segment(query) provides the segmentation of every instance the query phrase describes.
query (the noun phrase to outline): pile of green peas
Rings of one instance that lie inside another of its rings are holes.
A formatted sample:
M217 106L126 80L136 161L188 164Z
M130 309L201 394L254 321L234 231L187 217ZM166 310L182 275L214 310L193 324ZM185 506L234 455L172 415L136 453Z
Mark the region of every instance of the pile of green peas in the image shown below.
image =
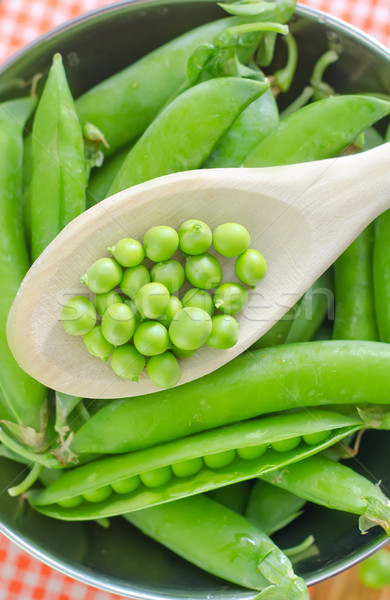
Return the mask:
M81 280L95 296L94 301L84 296L73 296L62 310L62 323L66 332L72 335L83 335L85 345L89 353L105 361L111 357L111 366L116 375L136 382L146 366L151 381L160 388L168 388L177 384L181 377L181 368L177 358L190 358L196 350L205 344L215 349L229 349L237 343L239 335L239 324L233 316L241 311L248 301L248 291L242 284L253 287L266 275L267 267L264 257L256 249L249 249L251 238L246 228L236 223L226 223L218 226L213 233L207 224L197 219L191 219L184 222L177 231L170 226L162 225L153 227L146 232L141 243L135 239L124 238L108 249L114 256L100 258L88 268ZM218 259L207 251L212 247L223 256L235 259L235 271L239 282L223 282L223 271ZM193 286L180 299L175 293L179 292L186 280ZM173 257L179 248L186 258L184 266ZM153 262L150 270L144 263L145 258ZM208 290L214 290L213 296Z

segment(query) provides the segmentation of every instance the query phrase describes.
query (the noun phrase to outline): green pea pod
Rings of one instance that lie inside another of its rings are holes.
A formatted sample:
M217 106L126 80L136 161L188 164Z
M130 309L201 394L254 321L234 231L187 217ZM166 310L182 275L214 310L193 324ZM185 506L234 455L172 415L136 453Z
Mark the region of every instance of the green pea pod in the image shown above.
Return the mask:
M318 341L256 350L238 357L216 371L197 380L172 389L144 396L115 400L98 412L75 433L71 447L75 453L109 453L128 452L216 427L268 413L306 406L322 406L328 404L352 404L367 402L374 404L389 404L390 372L390 346L377 342L337 341Z
M312 409L309 413L305 411L268 417L236 424L223 428L200 433L193 436L128 454L104 458L96 462L88 463L65 473L45 489L31 492L29 498L34 507L58 518L83 519L106 517L144 508L148 506L207 491L256 477L261 473L303 458L332 445L353 431L369 426L371 415L364 422L357 414L355 408L342 414ZM65 508L56 504L132 478L140 475L142 483L129 493L114 493L93 506L87 502L71 508ZM168 477L151 488L142 478L145 474L172 467L173 473L169 472ZM192 474L182 477L176 465L193 464L195 458L199 463ZM229 459L217 467L210 466L210 458L223 455ZM314 444L303 441L313 434L320 434ZM282 451L280 442L286 442L290 444ZM259 451L248 457L248 449ZM386 427L388 418L384 410L383 417ZM377 426L379 412L375 412L375 422Z
M244 165L248 167L258 167L291 164L334 157L357 138L360 133L390 113L390 103L374 97L359 95L341 95L327 98L310 104L291 114L282 121L275 130L254 148L244 161Z
M114 156L106 159L102 167L93 170L89 181L86 194L87 204L87 208L89 208L107 197L109 189L120 170L129 152L129 148L125 147Z
M375 313L373 287L372 260L373 228L368 226L337 260L334 265L335 283L335 315L333 337L335 339L368 340L377 340L378 336Z
M232 511L211 499L199 494L193 497L125 515L123 517L147 535L196 565L213 574L250 589L264 590L257 598L265 600L308 600L309 595L304 581L294 574L290 561L276 545L259 529L253 525L244 517Z
M262 480L258 480L253 487L250 494L245 514L248 519L268 535L270 535L282 529L302 514L302 509L306 502L306 500L284 489L272 485Z
M238 78L230 77L208 80L184 92L174 100L163 110L130 151L121 169L109 190L109 196L136 184L167 174L197 168L201 166L218 141L241 111L269 88L269 82L262 82Z
M381 525L389 536L390 532L390 501L382 492L379 487L348 467L323 456L319 455L310 457L283 470L277 470L272 473L261 476L265 481L289 491L309 501L334 509L360 515L360 527L363 533L368 529L376 525Z
M322 323L332 307L333 302L332 281L332 272L328 270L312 285L302 298L299 304L295 317L287 334L285 341L287 343L305 342L310 341Z
M288 333L291 328L294 319L299 309L299 301L278 321L258 340L249 348L249 351L285 344Z
M21 282L30 265L22 227L22 176L23 134L24 126L36 105L36 99L26 98L0 104L0 199L0 277L1 281L0 314L0 418L39 431L41 424L41 412L46 396L46 388L31 378L19 368L8 347L6 339L6 324L8 313ZM32 430L30 442L34 445Z
M373 272L375 311L378 330L380 339L384 342L390 343L390 278L387 276L390 271L390 248L389 244L390 236L390 209L378 217L375 222L374 229L373 264Z
M261 0L257 2L255 1L248 2L247 0L242 0L241 2L223 3L218 3L224 10L230 14L243 17L253 17L257 19L261 16L262 20L270 21L274 20L283 23L287 22L293 15L296 5L296 0L277 0L276 2L272 2Z
M56 54L37 109L33 125L32 140L33 173L32 177L30 199L31 229L31 256L34 261L65 225L85 210L86 166L82 130L76 113L60 55Z

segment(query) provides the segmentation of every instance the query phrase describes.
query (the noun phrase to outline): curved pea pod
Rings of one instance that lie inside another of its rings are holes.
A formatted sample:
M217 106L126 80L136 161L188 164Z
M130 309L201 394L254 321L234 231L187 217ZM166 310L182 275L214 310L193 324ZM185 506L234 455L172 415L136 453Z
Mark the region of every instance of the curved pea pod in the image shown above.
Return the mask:
M219 4L224 10L230 14L243 17L256 17L257 19L261 16L265 20L275 20L283 23L288 21L293 15L296 5L296 0L278 0L275 2L271 3L267 1L249 2L244 0L240 2L224 3Z
M262 480L258 480L253 487L251 491L245 513L245 515L252 523L258 527L268 535L270 535L282 529L302 514L302 509L307 501L288 491L270 484Z
M211 499L201 495L127 514L123 517L147 535L194 564L213 574L250 589L263 590L257 598L265 600L306 600L310 597L304 581L294 574L290 561L268 536L242 516L232 511Z
M378 335L376 322L374 302L372 257L373 247L373 229L370 225L358 237L343 253L334 264L335 282L335 315L333 337L335 339L368 340L378 340Z
M36 99L25 98L0 104L0 199L0 275L1 283L0 306L0 417L20 426L21 437L28 444L40 446L40 442L33 430L38 431L41 426L41 414L46 396L46 388L34 380L20 369L10 351L6 339L6 324L8 313L21 282L30 265L22 225L22 168L24 124L30 116L36 104ZM26 428L31 428L30 435Z
M262 478L272 484L289 491L309 501L334 509L360 515L359 524L362 534L370 528L379 525L390 535L390 501L383 493L378 486L348 467L322 455L310 457L294 465L290 465L282 470L276 470L271 474L265 474Z
M109 190L109 196L134 185L167 174L200 167L221 137L241 111L269 88L269 82L262 82L234 77L229 77L209 80L199 84L182 93L163 110L131 149L122 167Z
M100 83L77 99L76 106L81 123L91 122L105 133L109 148L104 154L109 154L138 137L150 124L164 105L185 81L187 60L199 45L213 40L215 36L238 21L229 17L199 27L190 31L158 48L118 73Z
M82 466L65 473L56 481L45 489L31 492L28 499L36 509L56 518L83 520L112 516L211 490L241 481L251 479L265 472L320 451L366 425L354 409L344 414L312 409L309 414L305 411L253 420L206 432L129 454L105 458ZM129 493L120 494L115 491L102 500L92 505L85 501L74 508L65 508L58 504L110 486L137 476L142 480L137 487ZM148 486L145 474L171 469L166 479L154 487ZM300 436L306 436L320 433L317 444L303 442ZM197 465L193 472L179 472L181 465L193 465L195 460ZM286 451L274 450L281 443L289 442ZM214 467L209 460L220 460L228 458ZM248 455L248 450L256 451Z
M86 209L86 165L82 130L75 110L74 103L68 84L60 55L56 53L35 115L32 133L32 150L33 168L31 186L29 196L31 251L32 260L35 260L66 224Z
M378 217L374 226L373 263L373 278L374 296L376 320L380 339L384 342L390 343L390 279L388 275L390 271L390 209Z
M390 103L374 97L359 95L341 95L327 98L310 104L293 113L280 122L276 129L253 149L246 158L243 164L247 167L258 167L291 164L333 157L354 141L360 133L390 113Z
M140 397L115 400L99 411L83 426L75 432L71 448L76 453L94 452L101 453L128 452L216 427L268 413L306 406L322 406L328 404L389 404L390 374L390 346L379 342L333 341L320 341L297 344L291 344L244 353L216 371L197 380L172 389Z

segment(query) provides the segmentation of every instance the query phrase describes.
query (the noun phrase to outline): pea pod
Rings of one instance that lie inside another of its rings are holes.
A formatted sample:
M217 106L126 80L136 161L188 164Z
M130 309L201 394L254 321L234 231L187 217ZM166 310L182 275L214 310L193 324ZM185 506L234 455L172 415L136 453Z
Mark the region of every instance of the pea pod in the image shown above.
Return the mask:
M272 473L261 476L264 480L289 491L309 501L334 509L360 515L359 525L363 533L368 529L376 525L383 527L387 534L390 535L390 501L377 486L345 465L334 461L322 455L310 457L283 470L277 470Z
M40 101L34 119L32 135L32 147L33 169L30 195L29 195L31 223L31 256L34 261L65 225L85 210L86 166L82 130L76 113L60 55L56 54Z
M335 341L320 341L280 346L252 351L243 354L216 371L197 380L172 389L145 396L115 400L98 412L75 433L71 447L75 453L93 452L104 453L128 452L230 423L247 419L263 414L305 406L322 406L328 404L355 404L361 402L376 404L388 404L390 383L390 346L377 342Z
M153 122L130 151L108 192L111 195L129 187L156 177L171 173L200 167L223 134L230 126L241 111L269 88L269 82L261 82L233 77L226 77L206 81L184 92L169 104Z
M270 535L282 529L302 514L302 509L306 502L306 500L280 487L274 486L268 483L264 480L258 480L254 485L250 494L245 514L248 519L268 535Z
M252 478L261 473L303 458L333 444L352 432L369 425L370 416L365 423L353 409L342 414L312 409L309 414L305 411L253 420L223 428L200 433L193 436L128 454L106 458L82 466L67 472L44 490L30 492L30 501L35 508L58 518L73 519L85 519L105 517L140 509L156 504L207 491ZM85 501L76 507L66 508L57 504L104 488L139 476L142 482L128 493L110 493L101 502L91 505ZM145 473L167 473L167 478L155 485L149 485L149 477L145 481ZM192 471L179 471L181 465L192 467L195 461L197 467ZM309 438L314 434L319 434L313 445ZM387 416L384 410L383 418L387 427ZM376 412L375 423L379 420ZM307 439L310 443L301 441Z
M125 147L114 156L107 158L102 167L93 170L88 185L86 195L88 208L104 199L108 196L108 191L114 180L120 170L129 151L129 147Z
M308 591L303 580L294 574L290 561L276 545L262 531L251 524L248 520L211 499L199 494L193 497L125 515L125 519L153 538L184 558L213 574L250 589L263 590L257 598L264 600L305 600L309 598Z
M31 97L0 104L0 199L0 276L2 284L0 299L0 419L5 419L38 431L41 425L41 412L46 396L46 388L31 378L19 368L8 347L6 339L6 327L7 315L22 280L30 265L22 228L22 168L24 124L30 116L37 101ZM34 444L38 439L31 435L30 443Z
M255 350L263 348L281 345L285 343L289 330L291 329L292 323L299 309L299 303L297 303L278 321L258 340L251 346L249 350Z
M341 95L327 98L308 105L288 116L279 124L277 128L253 149L243 162L245 167L258 167L291 164L334 157L357 138L360 133L390 113L390 103L374 97L355 95Z

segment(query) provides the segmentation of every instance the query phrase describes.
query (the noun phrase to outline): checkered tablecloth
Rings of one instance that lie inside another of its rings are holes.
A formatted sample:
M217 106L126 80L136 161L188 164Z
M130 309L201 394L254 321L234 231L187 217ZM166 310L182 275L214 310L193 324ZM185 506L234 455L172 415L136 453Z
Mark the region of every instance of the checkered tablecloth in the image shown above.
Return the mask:
M119 597L89 587L66 577L28 555L0 534L0 600L118 600ZM111 0L0 0L0 64L25 45L47 31L81 14L94 9L112 4ZM301 0L301 3L322 10L347 21L364 30L386 45L390 46L390 0Z

